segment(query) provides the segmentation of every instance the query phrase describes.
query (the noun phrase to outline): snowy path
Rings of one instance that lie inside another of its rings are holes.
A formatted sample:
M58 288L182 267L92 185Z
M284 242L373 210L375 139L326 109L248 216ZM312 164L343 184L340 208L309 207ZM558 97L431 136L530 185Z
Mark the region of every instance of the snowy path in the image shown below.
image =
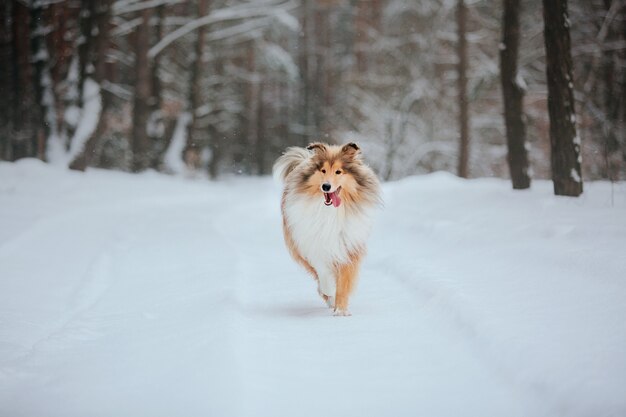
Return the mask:
M349 318L334 318L317 297L312 280L289 258L283 246L278 208L279 191L269 180L243 179L214 183L184 181L149 173L138 176L92 170L85 175L53 169L33 161L0 165L0 416L383 416L621 416L626 414L626 257L622 256L626 240L626 186L616 186L614 208L610 203L610 184L589 184L582 200L554 199L548 183L536 183L532 192L514 193L500 180L462 181L442 173L385 185L386 208L379 216Z

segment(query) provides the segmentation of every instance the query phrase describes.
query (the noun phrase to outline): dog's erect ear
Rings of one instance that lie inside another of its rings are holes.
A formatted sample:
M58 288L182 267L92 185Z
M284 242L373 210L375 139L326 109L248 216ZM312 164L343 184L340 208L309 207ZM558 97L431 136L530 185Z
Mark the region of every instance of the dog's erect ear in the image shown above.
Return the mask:
M325 144L318 142L314 142L316 143L310 143L306 148L306 149L311 150L315 152L326 151L326 149L327 149Z
M342 147L342 153L350 157L354 157L360 153L360 149L355 143L351 142Z

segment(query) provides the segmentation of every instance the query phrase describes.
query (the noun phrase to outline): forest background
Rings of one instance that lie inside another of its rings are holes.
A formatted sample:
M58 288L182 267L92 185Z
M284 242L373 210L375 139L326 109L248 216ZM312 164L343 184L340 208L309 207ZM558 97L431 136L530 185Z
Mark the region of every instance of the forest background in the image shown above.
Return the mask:
M443 169L468 177L510 177L510 159L520 155L528 160L520 172L530 178L551 178L551 149L548 92L544 9L540 0L430 0L416 1L394 0L101 0L8 0L0 3L0 159L11 161L30 156L83 171L88 166L137 172L152 168L164 172L215 177L225 174L268 175L274 160L287 147L319 140L332 142L357 141L365 150L368 161L384 181ZM622 0L579 0L546 2L564 8L562 25L571 41L571 91L576 103L569 117L575 130L572 139L582 167L573 168L572 178L623 180L626 176L626 3ZM513 95L521 103L511 115L522 123L521 147L512 147L504 114L505 100Z

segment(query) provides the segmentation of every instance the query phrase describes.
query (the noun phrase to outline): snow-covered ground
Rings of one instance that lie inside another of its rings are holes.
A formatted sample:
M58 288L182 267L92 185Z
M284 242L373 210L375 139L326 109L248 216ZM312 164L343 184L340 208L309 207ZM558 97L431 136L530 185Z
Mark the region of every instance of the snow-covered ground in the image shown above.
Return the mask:
M379 213L359 285L351 304L352 318L333 317L318 298L312 280L289 258L282 241L279 211L279 188L268 179L229 179L217 182L191 181L150 173L135 175L94 170L81 174L26 160L14 164L0 163L0 416L103 416L262 416L454 416L626 416L626 186L587 182L582 198L554 198L549 182L535 181L531 191L513 192L504 180L486 179L466 181L440 173L384 185L386 208Z

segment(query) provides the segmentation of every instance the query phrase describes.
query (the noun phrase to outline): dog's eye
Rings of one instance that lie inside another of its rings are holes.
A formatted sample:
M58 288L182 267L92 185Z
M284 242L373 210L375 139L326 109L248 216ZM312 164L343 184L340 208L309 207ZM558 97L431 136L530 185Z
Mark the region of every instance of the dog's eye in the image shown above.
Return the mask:
M338 170L334 173L338 175L342 173L340 170Z
M321 170L322 173L326 173L326 170L324 169Z

